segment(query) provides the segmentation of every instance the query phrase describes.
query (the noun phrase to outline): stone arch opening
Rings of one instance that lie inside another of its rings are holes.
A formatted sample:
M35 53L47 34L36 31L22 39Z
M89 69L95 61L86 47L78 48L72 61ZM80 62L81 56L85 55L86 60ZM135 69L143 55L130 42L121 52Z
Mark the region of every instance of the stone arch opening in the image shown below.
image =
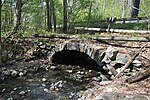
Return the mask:
M55 53L52 57L52 63L57 64L73 65L78 65L82 67L89 68L87 69L95 70L103 72L105 72L103 68L103 63L102 66L101 66L98 65L97 62L88 55L85 53L79 51L73 50L61 50L63 51L59 51Z

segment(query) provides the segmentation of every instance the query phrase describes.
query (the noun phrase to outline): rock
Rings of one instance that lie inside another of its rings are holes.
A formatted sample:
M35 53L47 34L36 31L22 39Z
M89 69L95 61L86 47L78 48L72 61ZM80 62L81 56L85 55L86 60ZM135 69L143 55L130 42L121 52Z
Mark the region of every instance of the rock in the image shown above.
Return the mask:
M78 71L77 74L79 74L83 75L85 73L82 71Z
M3 78L1 75L0 80L0 84L3 83L3 82L5 79L4 75Z
M21 77L25 74L22 72L20 72L19 75Z
M73 70L66 70L66 72L71 73L73 73Z
M89 89L85 91L82 96L79 100L91 100L89 99L85 99L87 98L91 96L92 96L94 90L95 91L94 89L93 89Z
M3 68L0 70L5 71L8 69L6 67L1 67Z
M102 85L106 85L112 82L113 81L102 81L98 84Z
M46 45L41 45L40 47L41 49L45 49L46 47Z
M116 93L103 93L105 94L100 94L97 96L96 96L95 100L128 100L123 98L127 97L126 96L122 94Z
M23 72L23 68L19 68L18 70L19 72ZM25 66L20 66L23 67Z
M46 87L46 84L42 84L43 87Z
M4 70L6 71L2 71L2 74L6 76L9 76L11 74L10 70Z
M66 47L67 45L67 50L75 50L79 51L79 44L77 43L67 43Z
M6 61L5 64L8 65L14 65L12 64L16 61Z
M57 91L59 91L59 88L54 89Z
M144 95L128 95L121 93L100 93L102 94L98 94L92 99L97 100L149 100L149 97Z
M59 85L56 87L61 88L63 87L63 84L57 84Z
M45 82L48 80L46 78L42 78L42 81Z
M39 41L38 46L42 46L43 44L44 43L40 42Z
M124 73L129 73L130 71L129 67L128 69L125 69ZM120 71L119 69L118 71Z
M100 76L102 81L108 81L108 78L104 75L101 74Z
M99 82L102 80L101 77L93 77L92 80Z
M83 77L79 74L75 75L77 76L73 76L77 79L81 79Z
M58 68L55 66L51 66L50 69L52 70L56 70Z
M137 95L132 98L130 99L135 100L149 100L150 98L150 96L142 95Z
M46 71L50 71L48 70L52 67L50 66L45 66L47 67L43 66L41 68L45 69ZM48 63L48 60L47 60L43 63Z
M53 90L51 91L56 90L56 91L59 90L59 88L63 88L65 83L67 82L65 81L59 81L55 83L52 83L50 89L51 90Z
M11 91L10 94L12 94L16 91Z
M69 99L72 99L75 94L76 93L71 92L69 96Z
M118 53L116 57L116 63L122 64L126 64L129 58L128 57L126 54Z
M111 46L109 46L106 51L106 56L108 56L112 61L116 59L116 54L117 56L118 51L115 47Z
M6 100L13 100L13 98L9 98Z
M28 71L27 70L23 70L23 74L26 75Z
M15 91L18 89L16 88L12 89Z
M3 88L1 92L5 92L6 91L5 87L4 90Z
M77 93L78 98L81 98L82 96L82 92L81 94L82 91L78 92Z
M32 90L27 90L27 92L30 92Z
M90 74L92 71L93 70L89 70Z
M105 62L107 64L111 62L110 58L106 55L102 61L103 62Z
M80 72L81 75L85 74L85 72L81 71L83 72Z
M51 91L55 90L55 86L51 86L50 89Z
M35 66L34 68L33 66L33 72L38 72L39 68L39 66Z
M47 92L48 92L48 89L45 88L44 91Z
M26 92L25 91L21 91L19 94L20 96L21 94L21 96L26 94Z
M132 63L134 66L139 67L143 64L138 60L134 60Z
M18 76L18 72L16 70L12 70L11 75L13 77L17 77Z

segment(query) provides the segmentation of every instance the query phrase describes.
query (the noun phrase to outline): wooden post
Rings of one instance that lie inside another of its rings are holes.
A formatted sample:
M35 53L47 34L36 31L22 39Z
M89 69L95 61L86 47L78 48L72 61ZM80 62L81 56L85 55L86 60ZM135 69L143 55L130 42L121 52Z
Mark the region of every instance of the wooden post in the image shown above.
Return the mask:
M107 18L108 26L107 30L108 28L107 32L110 32L110 29L115 21L116 21L116 18L109 17L111 18Z

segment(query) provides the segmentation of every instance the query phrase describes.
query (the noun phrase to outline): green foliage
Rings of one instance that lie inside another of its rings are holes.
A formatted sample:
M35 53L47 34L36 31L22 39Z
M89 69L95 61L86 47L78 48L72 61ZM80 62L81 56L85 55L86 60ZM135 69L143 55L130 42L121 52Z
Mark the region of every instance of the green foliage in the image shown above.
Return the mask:
M120 23L116 23L118 24L114 24L113 27L113 28L122 29L136 30L142 29L146 30L147 27L148 29L148 23L122 23L124 24Z
M107 17L115 17L119 18L123 17L122 10L123 5L122 0L68 0L68 25L76 25L75 21L76 22L85 22L83 23L78 23L77 26L79 25L89 27L94 27L98 25L101 27L107 27L106 23L102 24L100 23L105 21ZM47 32L47 25L46 9L45 0L24 0L22 1L27 1L23 4L22 11L21 25L18 32L24 36L26 36L36 34L53 34ZM14 27L13 23L14 25L15 1L13 0L4 0L2 8L2 31L3 35L13 30ZM58 26L63 24L63 9L62 0L54 0L56 16L57 24ZM139 13L139 17L141 17L150 16L150 0L141 0ZM144 24L136 23L138 24L115 24L114 28L133 29L143 29L148 27L146 23ZM126 18L130 17L130 6L128 2L127 1L129 0L125 0L125 8L124 17L126 17ZM91 4L91 2L92 3L92 7ZM91 9L90 8L91 5Z

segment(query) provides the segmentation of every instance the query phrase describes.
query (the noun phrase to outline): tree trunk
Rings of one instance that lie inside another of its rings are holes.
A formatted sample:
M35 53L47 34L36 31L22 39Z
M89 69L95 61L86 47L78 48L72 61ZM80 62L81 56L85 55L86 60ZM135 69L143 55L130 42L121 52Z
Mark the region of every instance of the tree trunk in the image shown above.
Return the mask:
M5 11L4 14L4 19L2 27L3 25L3 32L6 32L7 28L6 30L7 26L7 15L8 11L7 13L8 8L7 10L7 4L6 0L4 0L3 4L6 6L3 7Z
M50 6L49 8L49 2L50 4L49 0L46 0L46 4L47 12L47 29L48 31L52 31L52 26L51 17L52 17L50 12L51 10Z
M9 12L5 11L5 20L4 24L5 22L4 27L4 32L7 32L7 28L8 20L8 13ZM7 10L7 7L5 7L5 10Z
M63 18L63 33L67 33L67 0L63 0L63 15L64 13Z
M55 9L54 0L51 0L51 3L50 1L52 10L53 19L54 31L55 33L56 31L56 16Z
M12 29L13 27L13 14L14 16L13 9L13 0L11 0L11 4L9 5L11 5L10 10L11 8L10 15L10 25Z
M125 18L125 0L122 0L122 18Z
M91 18L92 6L92 5L93 4L91 0L89 11L88 16L88 24L90 22Z
M130 4L131 8L130 6L131 10L130 8L130 14L131 18L139 17L138 16L139 10L140 0L130 0Z
M1 35L1 10L2 0L0 0L0 67L2 67L2 48Z
M21 17L22 11L22 7L23 3L22 5L22 0L17 0L16 3L16 10L15 15L16 19L14 19L14 28L13 33L17 33L17 31L18 31L21 24Z
M105 14L106 4L106 0L104 0L103 5L102 14L102 18L105 18Z

